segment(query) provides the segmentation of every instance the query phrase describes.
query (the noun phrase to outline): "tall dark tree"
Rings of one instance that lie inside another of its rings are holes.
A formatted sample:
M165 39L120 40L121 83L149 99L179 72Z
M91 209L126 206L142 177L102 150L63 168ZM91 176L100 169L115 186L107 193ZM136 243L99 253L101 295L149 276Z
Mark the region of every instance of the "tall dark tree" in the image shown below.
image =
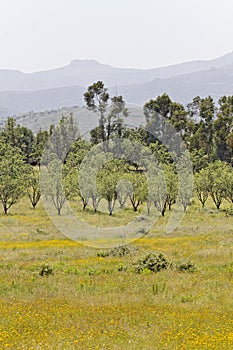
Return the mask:
M216 107L214 102L213 98L209 96L206 98L201 99L200 97L194 97L193 102L188 105L188 109L190 117L193 118L193 126L192 135L190 135L190 150L197 149L203 149L208 156L210 161L213 159L214 151L214 133L213 122L215 118Z
M125 105L125 102L122 96L115 96L111 98L111 102L110 111L108 114L107 119L107 140L109 140L111 135L113 134L118 137L121 138L123 134L125 126L124 125L124 118L128 116L128 110Z
M109 94L102 81L99 81L95 83L88 87L88 89L84 94L84 99L88 109L98 113L99 117L99 125L98 132L96 132L96 144L98 139L98 141L105 141L106 139L106 109L108 104L109 98Z
M43 131L40 129L38 133L36 134L33 145L32 150L32 152L30 156L30 163L33 165L40 165L40 161L46 145L48 141L49 137L49 134L47 130Z
M6 143L11 145L12 147L16 147L21 150L23 156L26 162L30 162L30 158L33 148L34 140L34 136L31 130L25 127L26 126L21 126L16 124L16 120L13 118L8 118L6 122L4 127L1 132L1 137Z
M216 119L213 124L214 130L215 145L216 149L215 154L216 158L225 161L230 161L232 156L231 151L230 142L229 144L233 123L233 96L224 96L218 100L219 106Z

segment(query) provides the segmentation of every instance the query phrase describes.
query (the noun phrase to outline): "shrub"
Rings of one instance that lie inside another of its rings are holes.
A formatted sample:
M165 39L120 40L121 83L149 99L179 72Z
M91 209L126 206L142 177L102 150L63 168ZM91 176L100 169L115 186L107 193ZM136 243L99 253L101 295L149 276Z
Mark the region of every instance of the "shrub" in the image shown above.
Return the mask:
M183 263L178 266L178 270L181 272L194 272L196 269L195 265L190 262L185 262L187 263Z
M162 270L166 270L169 266L169 263L164 255L161 253L157 255L150 253L145 258L141 259L140 259L135 263L134 264L134 270L135 268L136 272L141 273L145 270L149 270L153 272L158 272Z
M225 211L225 215L226 217L231 216L233 216L233 206L231 206L231 207L226 209Z
M124 272L127 271L127 266L126 266L122 264L121 263L118 267L118 271L120 272Z
M54 275L53 274L53 268L51 266L47 265L43 265L42 264L41 269L39 273L39 275L43 277L44 276Z
M109 257L109 252L108 251L104 251L102 252L98 252L97 255L99 257L104 257L102 258L106 257Z
M104 251L97 253L97 256L100 257L107 257L111 256L116 257L121 257L129 254L130 253L130 249L126 246L118 246L120 247L116 247L108 251Z

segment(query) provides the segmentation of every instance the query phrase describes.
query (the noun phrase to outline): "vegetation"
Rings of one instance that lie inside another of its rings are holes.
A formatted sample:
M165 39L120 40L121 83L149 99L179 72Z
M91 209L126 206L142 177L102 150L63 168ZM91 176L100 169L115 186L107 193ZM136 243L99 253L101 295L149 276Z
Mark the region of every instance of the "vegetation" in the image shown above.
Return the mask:
M185 155L179 146L171 156L167 142L169 131L168 123L172 124L176 133L180 136L189 152L195 175L195 190L203 208L207 200L210 196L218 210L224 199L233 202L232 169L232 124L233 98L223 96L216 105L211 97L204 98L196 97L186 108L180 104L172 101L169 96L165 94L147 102L144 107L146 126L133 129L127 129L123 120L129 114L122 96L110 96L106 87L100 81L90 86L84 96L87 107L99 115L99 126L91 132L91 143L81 139L79 131L74 122L73 115L67 117L63 115L58 126L52 125L49 131L39 131L36 136L28 128L19 126L13 118L9 118L0 133L1 178L0 191L0 198L5 214L26 192L34 209L40 200L41 192L39 185L38 168L41 164L41 158L43 153L43 164L50 173L50 182L46 186L45 195L51 198L59 216L66 199L82 198L84 210L90 202L96 213L101 201L106 201L110 216L112 216L117 201L123 209L129 199L133 210L137 211L140 205L147 203L149 214L152 203L163 217L167 209L171 210L174 203L180 202L186 212L192 196L192 173L185 171L190 160ZM113 152L117 159L120 153L122 166L118 164L116 170L112 171L116 164L103 165L101 160L97 173L92 171L93 166L96 162L96 153L90 164L86 164L85 177L89 174L94 174L85 186L80 189L78 178L84 177L83 164L85 157L100 140L104 142L102 151L107 157ZM147 176L150 170L146 164L140 164L140 160L137 152L132 150L132 144L140 144L157 158L158 163L148 190ZM122 146L119 141L112 146L111 141L116 137L120 140L128 139L131 143L122 145L126 150L122 157ZM61 167L55 162L56 158L62 162ZM177 136L172 134L173 142ZM46 151L49 155L46 160Z
M142 349L151 350L156 348L167 349L230 349L232 342L232 282L233 276L232 253L232 217L226 217L224 210L231 207L227 201L223 202L219 211L215 210L211 198L207 199L205 211L201 209L195 197L180 227L167 236L164 229L169 216L161 217L149 234L126 247L130 250L95 250L64 238L51 223L45 213L41 201L34 210L30 207L30 199L26 196L13 206L9 215L0 214L1 226L0 259L0 311L2 316L0 320L0 347L12 349L60 349L103 349L103 343L106 349ZM163 255L174 267L163 269L156 273L147 269L138 274L132 264L147 257L150 252L154 256ZM110 216L106 214L93 215L91 210L82 211L81 198L76 211L86 220L104 226L106 221L111 219L111 225L121 225L128 216L128 210L119 212L118 216ZM102 257L100 252L109 252L108 256Z
M158 349L232 349L232 290L233 266L232 262L233 144L232 126L233 120L233 98L223 96L216 105L211 97L203 98L197 97L186 107L173 101L165 94L147 102L144 107L146 126L133 129L126 128L124 119L128 114L122 95L110 97L107 89L101 81L90 86L84 96L87 107L99 115L99 126L91 132L91 142L82 139L72 116L63 116L57 126L52 125L48 131L40 131L35 136L30 129L16 125L15 119L9 118L0 132L0 199L3 209L0 228L0 314L0 347L12 349L155 349L155 344ZM88 236L84 242L85 246L67 239L51 224L40 200L42 196L53 205L58 215L62 217L64 204L68 200L74 212L85 222L98 227L120 227L137 218L147 205L149 215L159 214L158 221L146 235L128 246L121 245L109 250L99 251L89 248ZM182 225L167 235L165 228L176 204L180 204L186 213ZM173 125L175 132L171 133L169 125ZM177 146L170 152L170 144ZM176 144L179 137L183 142Z

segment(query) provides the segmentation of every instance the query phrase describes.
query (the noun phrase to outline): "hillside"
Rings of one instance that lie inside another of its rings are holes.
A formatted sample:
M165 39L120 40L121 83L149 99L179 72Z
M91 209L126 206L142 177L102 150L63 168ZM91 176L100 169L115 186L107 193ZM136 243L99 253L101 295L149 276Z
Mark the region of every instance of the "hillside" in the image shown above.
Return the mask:
M48 130L51 124L57 124L63 115L68 116L71 112L78 124L81 134L85 137L89 137L89 133L94 127L98 125L98 121L99 117L94 113L88 110L84 107L73 106L69 108L65 107L58 109L49 110L41 112L32 112L21 114L19 117L15 116L17 120L17 123L30 129L35 133L39 131L40 129L44 130ZM131 105L128 107L129 111L129 115L126 119L127 126L132 127L136 127L145 124L145 118L142 111L142 108L135 106ZM3 125L5 120L3 118L1 125Z
M223 67L215 68L213 67L207 70L186 74L164 79L156 79L144 84L140 84L128 87L129 86L124 86L119 89L120 93L124 95L125 99L131 103L144 104L148 99L153 98L165 92L169 94L173 100L186 104L192 101L193 97L198 96L205 97L211 95L216 101L223 95L233 95L233 60L232 63Z
M13 114L18 115L32 111L39 111L70 107L77 105L83 106L83 93L90 84L98 80L102 80L109 89L112 94L118 93L123 95L127 103L139 105L144 104L147 100L165 92L169 94L172 99L185 104L191 101L193 97L199 95L203 97L211 94L215 100L224 94L229 95L233 95L233 52L217 59L206 61L194 61L166 67L151 69L139 69L117 68L106 65L93 60L74 60L67 66L60 68L28 74L18 71L4 70L0 70L0 119Z

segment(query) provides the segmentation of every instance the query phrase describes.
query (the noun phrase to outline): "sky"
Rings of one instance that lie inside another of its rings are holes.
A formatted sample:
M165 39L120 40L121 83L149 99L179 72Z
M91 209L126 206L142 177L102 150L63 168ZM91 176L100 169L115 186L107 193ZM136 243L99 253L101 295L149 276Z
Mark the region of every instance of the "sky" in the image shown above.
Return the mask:
M0 0L0 69L18 69L25 72L29 72L49 69L67 65L74 59L95 59L102 63L108 64L119 67L145 68L163 66L198 59L212 59L233 51L233 0L227 0L67 0Z

